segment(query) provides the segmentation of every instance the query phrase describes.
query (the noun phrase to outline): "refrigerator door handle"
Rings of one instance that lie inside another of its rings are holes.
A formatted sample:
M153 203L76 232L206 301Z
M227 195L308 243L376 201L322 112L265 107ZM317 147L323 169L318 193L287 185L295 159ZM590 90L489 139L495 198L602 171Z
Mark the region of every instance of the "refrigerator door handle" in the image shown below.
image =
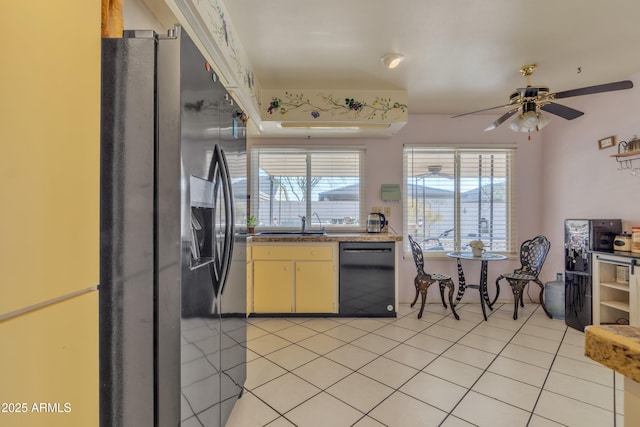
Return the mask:
M223 187L225 214L225 241L222 266L221 267L222 276L219 285L219 294L223 294L226 283L226 279L230 270L234 244L235 234L235 213L232 183L226 157L223 150L217 145L221 167L221 175Z
M210 169L209 178L214 181L214 198L213 205L217 207L218 203L217 197L219 188L222 194L222 202L221 207L224 213L224 231L222 235L222 242L215 242L214 249L216 251L215 260L212 264L211 269L212 278L214 283L214 290L217 296L221 295L223 290L230 267L233 248L235 228L235 222L233 204L232 186L225 155L220 146L215 144ZM218 239L218 234L214 218L213 231L213 238ZM217 243L221 243L220 247Z

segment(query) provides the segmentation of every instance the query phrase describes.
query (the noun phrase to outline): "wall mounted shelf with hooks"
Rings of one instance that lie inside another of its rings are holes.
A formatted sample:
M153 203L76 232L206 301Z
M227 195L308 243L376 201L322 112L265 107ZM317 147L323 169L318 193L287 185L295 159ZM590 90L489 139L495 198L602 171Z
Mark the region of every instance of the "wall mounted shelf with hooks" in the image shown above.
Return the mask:
M640 160L640 148L637 148L640 142L635 136L630 142L622 141L618 142L618 153L609 156L615 158L618 163L618 170L633 169L633 160Z

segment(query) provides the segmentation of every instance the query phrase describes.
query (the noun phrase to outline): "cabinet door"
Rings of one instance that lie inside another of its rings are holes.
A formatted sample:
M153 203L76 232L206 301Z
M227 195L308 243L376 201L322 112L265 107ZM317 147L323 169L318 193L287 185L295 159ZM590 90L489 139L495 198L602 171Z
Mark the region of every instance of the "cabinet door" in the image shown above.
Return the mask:
M4 17L0 34L3 65L1 73L0 93L4 102L0 103L2 154L0 158L0 193L4 202L0 214L0 316L90 288L99 282L100 96L101 37L100 30L100 1L61 0L53 2L0 2L0 16ZM34 57L38 64L47 64L46 71L34 65ZM11 388L12 384L3 382L2 387Z
M253 290L254 283L253 280L253 266L251 246L247 245L247 249L246 282L246 309L247 317L252 312L254 295Z
M0 341L3 346L0 352L0 364L2 371L0 382L0 403L14 405L10 407L3 406L0 411L0 425L18 427L44 427L99 426L98 291L92 291L0 322Z
M255 313L288 313L292 311L293 273L293 263L290 261L254 261L253 266L254 270L253 272L254 284L253 288L254 296L253 301Z
M634 273L630 275L629 283L630 285L630 294L629 298L630 306L630 313L629 311L630 319L630 325L635 326L640 326L640 270L639 272L640 266L636 265L634 269Z
M331 261L300 261L296 262L295 283L295 312L300 313L331 313L335 311L335 284L334 263Z

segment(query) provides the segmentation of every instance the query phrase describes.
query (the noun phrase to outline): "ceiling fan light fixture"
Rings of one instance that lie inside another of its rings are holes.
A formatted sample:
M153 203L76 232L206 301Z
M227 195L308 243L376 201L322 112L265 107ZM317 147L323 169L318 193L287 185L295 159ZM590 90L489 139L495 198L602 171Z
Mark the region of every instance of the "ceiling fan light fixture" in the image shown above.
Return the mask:
M381 61L387 68L392 69L396 68L399 64L405 60L405 56L403 54L397 53L389 53L381 57Z
M532 111L528 111L519 115L509 125L510 129L515 132L526 132L537 131L543 128L550 122L550 118L546 115L541 112Z

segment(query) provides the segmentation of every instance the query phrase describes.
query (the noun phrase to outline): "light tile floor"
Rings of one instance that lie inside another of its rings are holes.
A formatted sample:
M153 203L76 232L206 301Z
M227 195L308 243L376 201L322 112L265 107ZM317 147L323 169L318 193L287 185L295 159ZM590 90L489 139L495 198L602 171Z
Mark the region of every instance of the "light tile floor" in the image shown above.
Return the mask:
M548 319L539 305L528 303L519 313L519 320L512 320L512 304L496 305L487 322L483 321L479 304L460 304L457 309L462 319L457 321L438 303L427 304L422 320L417 319L417 310L401 304L397 318L249 318L247 378L244 395L236 404L226 427L279 426L324 427L355 426L446 426L535 427L558 426L603 427L623 425L623 377L584 356L584 334L566 326L563 320Z

